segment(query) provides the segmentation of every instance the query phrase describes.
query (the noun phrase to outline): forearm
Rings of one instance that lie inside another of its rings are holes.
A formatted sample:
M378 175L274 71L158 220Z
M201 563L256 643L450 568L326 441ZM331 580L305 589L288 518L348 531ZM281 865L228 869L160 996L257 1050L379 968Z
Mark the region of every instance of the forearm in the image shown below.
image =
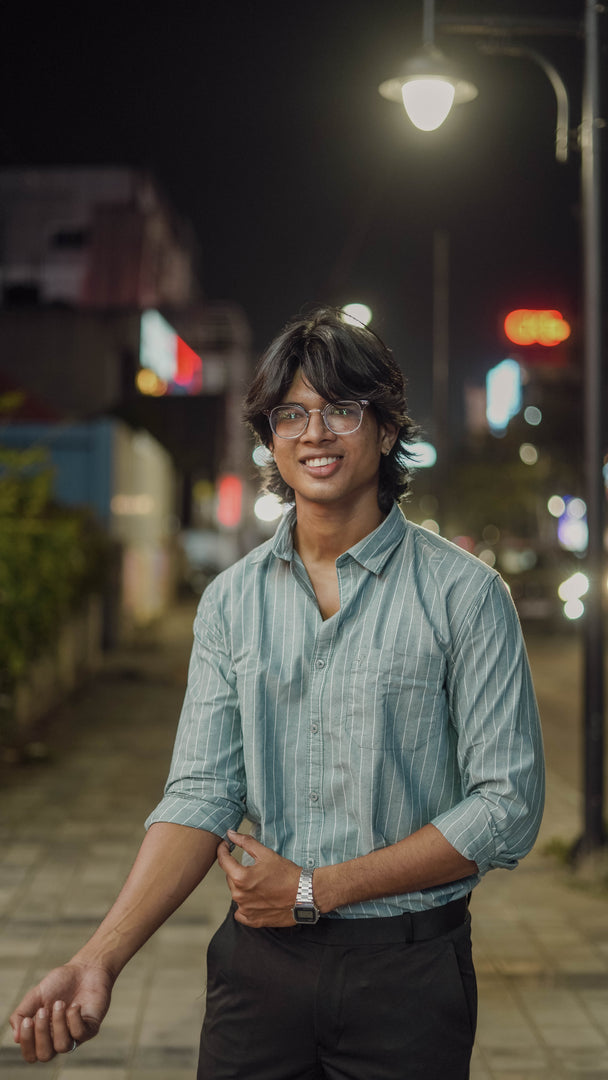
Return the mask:
M349 861L316 869L314 873L314 889L315 902L324 914L345 905L419 890L461 879L477 873L477 864L465 858L450 844L434 826L429 824L408 837L394 844Z
M156 823L148 830L128 878L115 903L93 936L72 960L77 963L102 965L115 978L130 959L147 940L184 901L205 876L215 860L220 838L209 832L169 823Z

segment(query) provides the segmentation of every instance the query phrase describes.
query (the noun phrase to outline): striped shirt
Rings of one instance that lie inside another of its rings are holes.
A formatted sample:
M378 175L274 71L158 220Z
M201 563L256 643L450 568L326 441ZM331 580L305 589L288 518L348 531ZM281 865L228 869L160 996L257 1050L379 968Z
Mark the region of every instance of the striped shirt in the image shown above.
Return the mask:
M522 634L509 593L497 572L451 543L407 521L396 503L382 525L336 560L341 609L324 622L306 571L292 543L293 510L285 516L273 537L216 578L203 594L197 613L188 684L164 798L145 824L165 820L223 835L247 817L261 843L307 868L342 862L391 844L432 822L455 849L479 866L479 874L447 885L347 906L336 912L341 917L385 916L437 906L466 894L490 867L513 868L532 846L540 824L544 792L543 754L539 720Z

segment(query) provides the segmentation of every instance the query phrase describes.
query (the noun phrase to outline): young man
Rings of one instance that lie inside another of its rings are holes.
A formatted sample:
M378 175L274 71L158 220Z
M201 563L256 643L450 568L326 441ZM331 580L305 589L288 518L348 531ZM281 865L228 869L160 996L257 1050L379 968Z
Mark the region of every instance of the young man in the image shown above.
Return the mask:
M95 1035L108 1007L112 984L128 959L202 879L217 855L234 904L208 949L207 1005L201 1040L198 1080L464 1080L467 1076L476 1020L475 979L471 957L468 894L491 867L513 868L534 843L543 807L543 763L538 716L519 625L508 592L494 571L450 543L406 521L396 501L408 486L407 455L415 431L406 414L403 377L391 354L370 330L348 325L334 312L322 310L290 323L266 351L246 402L245 417L274 457L267 484L292 505L274 536L209 585L198 608L189 680L165 796L149 819L147 835L126 886L96 934L68 964L47 976L14 1013L12 1023L26 1061L45 1060ZM251 836L235 832L246 816L253 826ZM234 844L243 850L242 865L231 853Z

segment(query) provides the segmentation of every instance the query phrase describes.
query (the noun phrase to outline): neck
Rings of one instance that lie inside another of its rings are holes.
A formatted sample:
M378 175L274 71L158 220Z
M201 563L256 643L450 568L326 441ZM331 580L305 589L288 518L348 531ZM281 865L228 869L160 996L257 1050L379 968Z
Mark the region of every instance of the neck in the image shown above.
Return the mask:
M325 506L317 504L300 504L296 496L296 508L297 520L294 536L294 547L305 563L307 558L320 563L334 563L339 556L372 532L382 523L386 515L377 505L368 507L364 510L356 504L346 512L334 506Z

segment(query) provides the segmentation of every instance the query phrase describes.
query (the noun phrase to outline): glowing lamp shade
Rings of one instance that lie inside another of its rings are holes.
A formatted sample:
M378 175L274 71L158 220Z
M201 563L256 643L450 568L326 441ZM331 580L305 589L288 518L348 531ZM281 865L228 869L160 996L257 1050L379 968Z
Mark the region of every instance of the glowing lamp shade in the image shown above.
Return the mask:
M428 77L408 80L403 85L401 91L405 110L412 123L421 131L431 131L437 129L446 119L454 102L455 94L455 87L454 83L438 77Z

